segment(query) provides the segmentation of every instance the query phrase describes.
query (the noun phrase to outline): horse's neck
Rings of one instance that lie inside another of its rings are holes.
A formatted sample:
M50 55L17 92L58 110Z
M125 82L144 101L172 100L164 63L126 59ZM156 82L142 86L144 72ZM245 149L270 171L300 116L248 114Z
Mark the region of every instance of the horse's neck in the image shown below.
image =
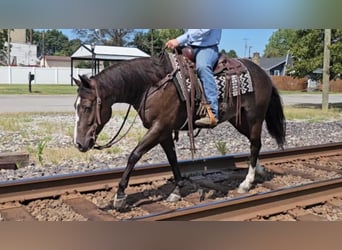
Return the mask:
M117 102L121 102L131 104L136 107L140 105L141 100L143 99L146 92L150 87L158 78L157 75L161 73L157 71L158 67L150 67L153 63L151 58L145 58L147 59L133 60L125 63L121 65L123 66L116 67L111 70L112 72L108 71L107 74L110 74L111 78L111 84L107 84L108 88L106 91L113 99L113 103Z

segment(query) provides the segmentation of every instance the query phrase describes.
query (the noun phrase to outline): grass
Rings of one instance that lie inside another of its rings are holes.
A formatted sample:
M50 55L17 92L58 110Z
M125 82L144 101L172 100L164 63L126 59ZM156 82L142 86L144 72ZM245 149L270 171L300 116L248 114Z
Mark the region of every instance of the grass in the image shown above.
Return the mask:
M320 108L312 107L301 108L289 106L285 106L284 109L286 120L303 120L311 122L318 122L332 120L341 120L342 118L342 108L331 108L326 112L322 111Z
M4 95L8 95L12 94L19 95L25 94L36 95L75 95L77 91L77 86L73 85L73 86L65 84L32 84L31 88L32 92L30 94L28 84L0 84L0 93Z

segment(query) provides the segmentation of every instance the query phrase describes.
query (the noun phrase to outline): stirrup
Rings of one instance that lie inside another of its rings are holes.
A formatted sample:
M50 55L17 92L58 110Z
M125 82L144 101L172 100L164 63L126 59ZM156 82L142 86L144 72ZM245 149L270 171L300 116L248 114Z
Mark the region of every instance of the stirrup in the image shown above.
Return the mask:
M208 116L210 121L210 127L216 126L217 122L217 120L212 112L210 105L206 104L205 106L207 113Z

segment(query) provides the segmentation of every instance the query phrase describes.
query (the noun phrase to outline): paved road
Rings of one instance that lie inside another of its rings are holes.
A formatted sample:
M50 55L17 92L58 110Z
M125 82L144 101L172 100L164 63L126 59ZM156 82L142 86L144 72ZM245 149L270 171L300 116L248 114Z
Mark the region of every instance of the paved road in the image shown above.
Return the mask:
M0 113L25 112L74 112L74 104L76 96L70 95L64 95L54 96L48 95L44 96L38 95L40 96L28 95L0 95ZM119 103L121 104L115 104L113 107L117 109L121 109L126 110L128 105Z
M74 106L75 96L71 95L50 96L18 95L0 95L0 113L25 112L74 112ZM306 104L320 104L322 101L322 95L316 94L303 93L303 94L282 95L282 98L285 105ZM342 94L329 94L329 103L338 103L342 105ZM123 110L127 109L127 104L115 104L113 107L114 109Z

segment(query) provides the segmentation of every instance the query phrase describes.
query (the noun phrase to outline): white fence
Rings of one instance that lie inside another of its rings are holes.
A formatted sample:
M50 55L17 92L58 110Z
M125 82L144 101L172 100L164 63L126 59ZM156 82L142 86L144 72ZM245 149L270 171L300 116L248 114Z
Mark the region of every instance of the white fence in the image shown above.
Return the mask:
M0 68L0 84L29 84L29 73L34 74L34 79L31 84L71 84L71 68L66 68L60 67L50 68L28 67L21 67L5 66ZM92 69L87 69L73 68L73 77L78 78L78 75L91 75Z

